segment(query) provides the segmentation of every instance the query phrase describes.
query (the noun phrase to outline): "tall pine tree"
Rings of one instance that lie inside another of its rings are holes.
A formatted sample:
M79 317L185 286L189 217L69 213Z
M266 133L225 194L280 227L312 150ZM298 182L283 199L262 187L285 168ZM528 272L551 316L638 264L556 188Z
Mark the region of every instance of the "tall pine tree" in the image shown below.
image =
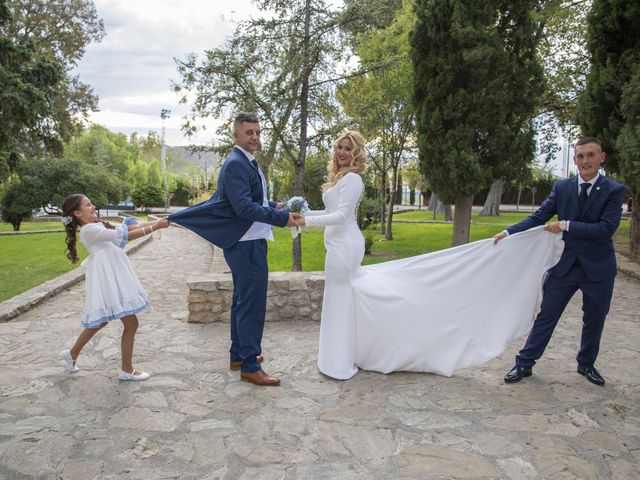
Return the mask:
M533 1L514 2L491 0L468 2L461 0L417 0L416 5L417 21L411 36L412 54L415 75L414 95L420 161L430 184L443 200L455 203L453 246L468 242L473 195L494 179L510 175L531 161L533 131L531 123L536 97L541 91L542 71L535 58L535 42L532 19Z
M640 100L640 70L638 66L640 62L640 4L633 0L594 0L588 22L587 41L593 67L587 78L586 88L580 98L577 122L581 127L583 135L599 137L607 154L605 165L607 172L619 174L634 198L634 211L631 230L631 252L637 255L640 251L640 216L637 211L640 194L640 109L637 104Z

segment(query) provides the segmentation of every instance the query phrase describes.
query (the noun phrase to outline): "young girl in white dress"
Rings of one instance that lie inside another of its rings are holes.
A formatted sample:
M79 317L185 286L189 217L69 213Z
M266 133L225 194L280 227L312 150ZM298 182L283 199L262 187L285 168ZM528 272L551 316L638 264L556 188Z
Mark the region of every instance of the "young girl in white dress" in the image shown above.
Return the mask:
M81 350L95 334L112 320L121 319L124 326L121 342L122 362L118 375L120 380L145 380L150 377L148 373L136 370L132 367L132 357L135 335L138 325L136 314L149 308L149 300L132 269L124 248L128 240L137 239L158 229L168 227L169 223L167 219L132 224L127 222L114 226L106 222L98 222L94 207L89 199L81 194L74 194L65 198L62 205L63 219L66 231L67 256L72 263L78 262L76 243L77 226L80 227L80 240L90 254L86 262L86 294L85 305L81 320L83 329L72 348L61 352L60 357L65 361L68 371L72 373L80 371L75 362Z

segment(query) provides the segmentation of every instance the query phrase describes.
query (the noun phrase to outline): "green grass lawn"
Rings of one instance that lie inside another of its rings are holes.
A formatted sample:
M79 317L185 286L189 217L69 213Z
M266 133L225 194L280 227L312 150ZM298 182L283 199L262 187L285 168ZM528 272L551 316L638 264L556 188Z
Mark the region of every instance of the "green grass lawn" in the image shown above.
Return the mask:
M0 258L0 301L3 301L71 270L79 266L71 264L65 255L65 232L60 232L50 233L23 235L0 236L0 250L2 254ZM79 255L82 259L86 258L87 254L83 246L79 243Z
M384 241L384 235L379 233L379 228L374 229L374 240L372 248L372 255L365 257L363 264L371 264L383 261L407 257L440 250L451 246L452 224L429 224L417 222L411 223L394 222L393 229L393 241ZM303 233L302 240L303 271L315 271L324 270L324 262L325 250L323 240L323 229L311 228L307 233ZM269 270L274 271L286 271L291 269L292 241L289 229L274 229L275 242L269 242ZM503 225L471 225L471 242L490 237L504 229ZM408 214L402 214L397 217L403 217Z
M78 267L71 264L65 256L64 232L13 236L5 235L0 238L0 302ZM451 242L452 224L424 223L432 218L431 212L420 211L394 215L394 219L403 221L394 222L393 231L394 241L384 241L377 227L374 231L372 255L365 258L363 264L369 264L431 252L450 247ZM471 241L488 238L510 225L527 216L529 212L507 212L498 217L472 216ZM268 242L270 271L291 271L292 241L290 229L274 228L275 242ZM323 229L312 228L302 236L303 271L324 271L324 258ZM628 242L630 224L624 220L616 234L616 241L618 245ZM34 222L27 222L24 229L32 229L58 228L60 222L46 222L39 225ZM88 254L79 243L81 260Z
M58 229L63 230L64 228L63 224L59 221L42 221L40 222L22 222L20 226L20 231L48 230L54 230ZM0 223L0 232L8 232L13 231L12 225L8 223Z
M508 226L515 223L529 215L531 211L524 210L517 212L502 212L498 217L481 216L476 213L472 214L472 223L477 224L486 224ZM411 211L394 214L394 220L401 222L407 221L418 222L423 222L444 221L444 215L441 213L437 214L435 220L432 212L425 210L419 211Z

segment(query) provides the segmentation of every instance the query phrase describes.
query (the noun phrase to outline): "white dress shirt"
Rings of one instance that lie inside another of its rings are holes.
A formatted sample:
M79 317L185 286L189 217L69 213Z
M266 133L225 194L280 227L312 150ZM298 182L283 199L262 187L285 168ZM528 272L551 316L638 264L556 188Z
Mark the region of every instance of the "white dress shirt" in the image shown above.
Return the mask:
M246 233L239 241L245 241L263 239L274 241L273 233L273 229L272 225L261 222L254 222ZM261 180L263 193L263 200L262 204L265 208L269 206L267 195L267 191L266 180L262 171L258 167L258 172ZM252 169L255 168L251 165L251 161L255 159L254 155L237 145L234 146L245 154L249 162Z

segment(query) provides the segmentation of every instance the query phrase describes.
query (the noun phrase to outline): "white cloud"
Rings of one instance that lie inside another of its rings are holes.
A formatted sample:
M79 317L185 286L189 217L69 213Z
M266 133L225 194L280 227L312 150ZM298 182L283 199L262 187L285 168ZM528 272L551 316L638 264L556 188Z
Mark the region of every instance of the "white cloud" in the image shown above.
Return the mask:
M161 125L160 110L166 108L172 111L171 117L166 120L166 143L170 145L182 145L190 143L206 143L212 134L207 132L193 139L184 138L180 130L183 116L188 113L190 107L178 104L179 97L170 90L171 80L179 80L174 58L183 59L189 53L201 54L207 49L220 47L234 28L233 21L249 17L255 10L250 0L218 1L192 0L188 1L170 0L94 0L97 10L105 25L106 35L102 42L89 46L77 69L81 79L93 87L100 98L100 111L91 114L91 120L112 130L129 134L135 131L144 136L149 130L160 131ZM207 122L211 132L218 122L212 120Z

